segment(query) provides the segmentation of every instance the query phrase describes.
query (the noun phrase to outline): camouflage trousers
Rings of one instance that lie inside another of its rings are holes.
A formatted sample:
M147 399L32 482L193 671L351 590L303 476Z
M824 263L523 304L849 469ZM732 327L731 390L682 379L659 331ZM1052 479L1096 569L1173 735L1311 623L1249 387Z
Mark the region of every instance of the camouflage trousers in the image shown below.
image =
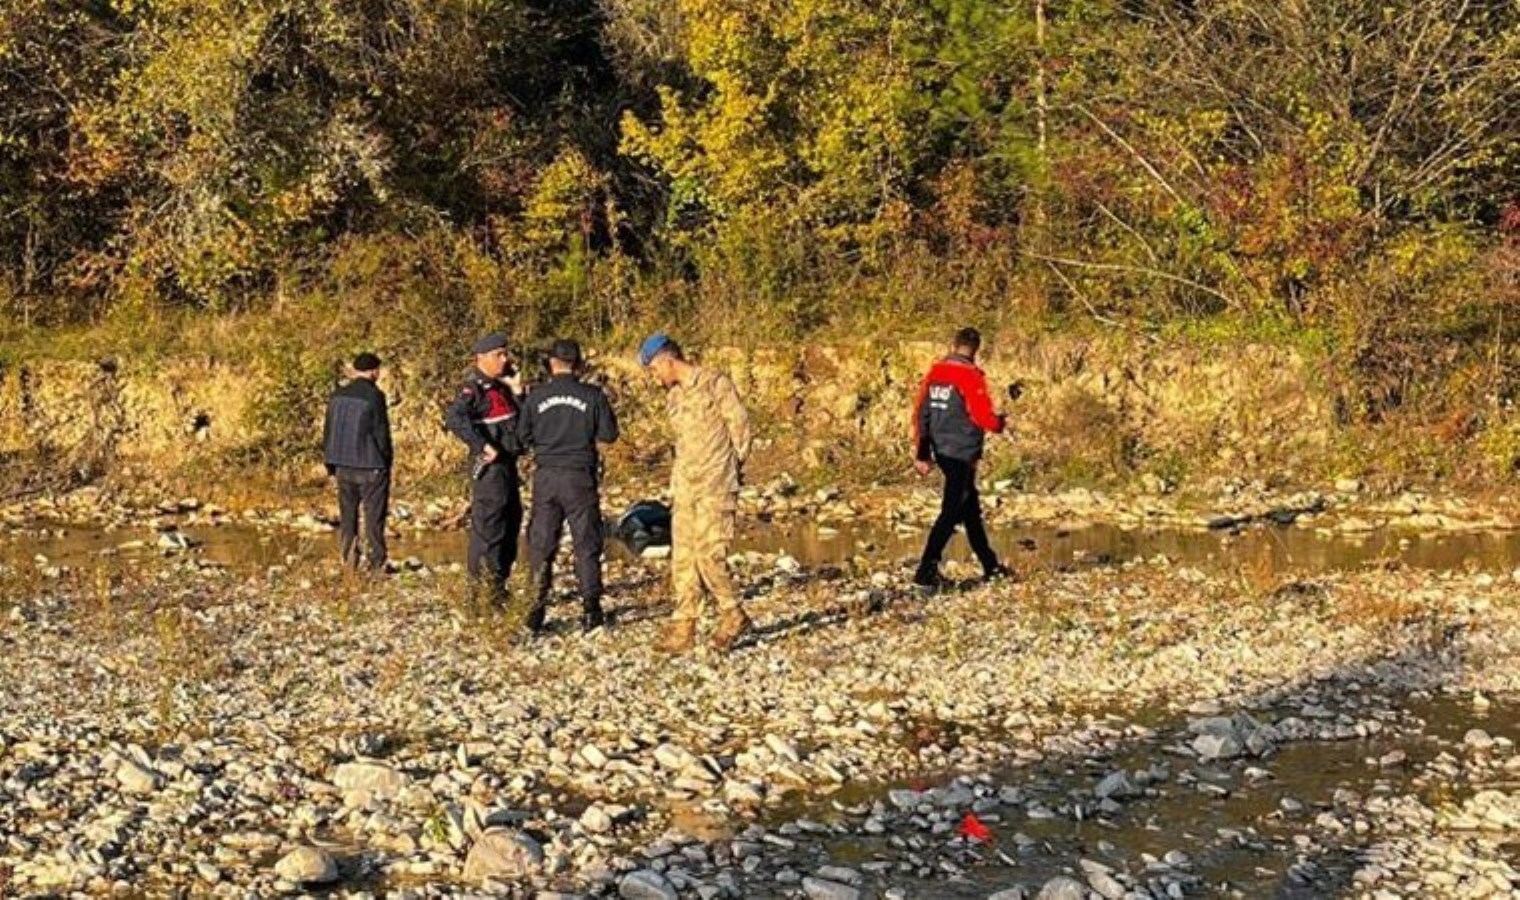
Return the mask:
M694 621L700 617L705 596L713 597L717 613L722 614L739 608L739 596L728 570L727 558L734 539L737 508L737 494L716 491L695 496L677 494L672 513L672 585L675 603L672 621Z

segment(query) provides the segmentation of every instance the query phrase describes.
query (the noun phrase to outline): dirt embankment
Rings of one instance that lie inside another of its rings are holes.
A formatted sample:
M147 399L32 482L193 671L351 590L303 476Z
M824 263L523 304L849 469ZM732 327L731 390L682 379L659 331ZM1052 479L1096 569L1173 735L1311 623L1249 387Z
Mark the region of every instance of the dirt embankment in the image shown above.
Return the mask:
M1225 479L1260 480L1275 486L1318 485L1338 477L1378 477L1362 435L1344 421L1345 404L1321 360L1292 349L1254 344L1229 346L1157 345L1130 339L1042 336L999 340L984 361L994 385L1023 381L1025 397L1009 409L1018 434L1013 444L993 443L988 474L1033 489L1088 484L1210 490ZM323 379L299 380L265 365L187 355L151 364L120 358L24 362L0 370L0 453L15 485L26 466L43 463L78 480L101 478L128 486L155 483L216 497L230 470L244 489L261 481L284 493L321 485L319 449ZM932 343L709 349L702 358L733 373L765 436L752 472L856 483L896 476L908 450L909 411L921 373L942 348ZM401 358L388 371L383 383L392 400L401 487L431 483L457 469L462 451L439 423L453 383L416 374L439 367ZM663 463L659 397L625 351L602 353L596 368L615 396L629 437L612 457L610 478L649 474ZM335 352L331 382L342 364Z

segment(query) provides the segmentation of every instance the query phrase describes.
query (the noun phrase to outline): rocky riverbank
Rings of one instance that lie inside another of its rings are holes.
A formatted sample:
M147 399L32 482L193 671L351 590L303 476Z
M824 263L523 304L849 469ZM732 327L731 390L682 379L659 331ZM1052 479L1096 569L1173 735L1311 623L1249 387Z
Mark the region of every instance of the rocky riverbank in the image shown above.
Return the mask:
M1493 785L1434 797L1398 781L1431 815L1411 811L1402 830L1348 796L1301 796L1289 816L1301 830L1278 841L1171 833L1129 855L1119 840L1131 808L1182 796L1207 805L1272 775L1277 755L1420 728L1404 707L1412 691L1508 701L1520 687L1520 575L1364 571L1258 584L1158 561L962 589L926 600L901 589L904 572L886 565L810 570L776 558L739 559L759 632L734 656L664 660L649 649L666 608L659 561L620 563L611 570L614 626L585 636L572 631L567 607L553 636L525 646L504 639L502 622L457 606L458 580L427 568L376 584L347 581L318 568L235 571L183 557L41 577L17 570L5 573L0 732L0 883L23 894L67 890L255 896L322 885L341 894L702 896L976 896L1043 887L1047 896L1168 896L1232 889L1206 880L1206 860L1226 842L1262 843L1253 864L1309 891L1373 866L1355 884L1408 897L1407 884L1500 890L1515 823L1490 814L1514 804L1512 734L1495 734L1468 781ZM1101 828L1078 844L1038 836L1050 822ZM1472 849L1464 823L1495 822L1488 851ZM1365 866L1335 866L1336 854L1351 854ZM1251 867L1224 880L1248 884ZM1451 862L1454 845L1475 861Z
M993 526L1045 525L1074 530L1097 524L1128 528L1235 531L1257 525L1296 527L1352 536L1386 529L1405 533L1504 532L1520 531L1520 497L1502 492L1481 497L1407 490L1392 494L1370 494L1359 481L1344 479L1318 490L1282 492L1257 481L1227 480L1207 494L1176 495L1161 483L1146 493L1112 493L1084 488L1052 493L1024 493L1007 480L992 480L983 488L986 517ZM327 532L336 522L336 500L328 497L297 503L228 506L152 491L87 487L58 494L24 498L0 505L0 529L20 534L62 525L104 528L151 527L165 530L239 524L274 530ZM938 510L938 478L846 486L836 483L808 489L786 472L741 491L741 523L785 525L801 522L833 528L864 524L908 533L928 527ZM463 493L399 498L392 506L391 529L399 534L456 529L467 519L467 497ZM658 473L647 473L604 487L604 508L613 516L636 501L666 497L666 486Z

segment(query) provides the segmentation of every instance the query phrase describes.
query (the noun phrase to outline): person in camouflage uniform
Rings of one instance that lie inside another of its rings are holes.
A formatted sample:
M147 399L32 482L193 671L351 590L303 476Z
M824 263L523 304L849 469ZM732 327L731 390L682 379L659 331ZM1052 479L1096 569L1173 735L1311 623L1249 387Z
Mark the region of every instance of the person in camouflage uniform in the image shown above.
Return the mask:
M719 616L712 638L713 648L727 652L751 626L727 567L727 558L734 536L741 469L753 443L748 416L729 377L687 362L679 345L664 334L655 334L640 347L640 362L667 390L667 410L674 433L675 455L672 473L673 525L672 583L676 606L661 649L671 654L689 651L694 645L704 594L712 595Z

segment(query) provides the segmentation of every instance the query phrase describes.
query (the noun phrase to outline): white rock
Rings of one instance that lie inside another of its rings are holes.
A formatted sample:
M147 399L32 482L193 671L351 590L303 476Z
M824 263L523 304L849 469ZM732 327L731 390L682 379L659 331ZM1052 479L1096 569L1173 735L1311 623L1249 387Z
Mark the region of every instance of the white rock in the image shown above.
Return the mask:
M851 885L859 885L863 879L862 874L854 869L838 866L824 866L819 868L816 874L819 878Z
M158 773L129 758L119 761L115 774L118 782L127 793L144 794L156 792L162 784L162 780Z
M1242 755L1246 749L1243 744L1235 735L1223 734L1201 734L1195 738L1192 744L1192 749L1205 761L1234 759Z
M275 872L281 878L299 884L323 884L338 881L339 874L336 862L328 852L319 848L311 847L300 847L288 853L276 863Z
M618 886L618 896L624 900L679 900L677 893L664 876L652 870L645 869L631 872L623 877Z
M852 886L823 878L805 877L801 880L805 895L812 900L858 900L861 896L860 890Z
M668 743L659 745L654 752L655 759L659 764L667 769L678 772L699 765L699 760L687 750L677 745Z
M410 782L405 775L388 766L376 763L350 762L338 766L331 779L334 785L345 792L366 791L376 798L387 798L394 797L407 787Z
M1094 792L1099 799L1113 799L1120 800L1127 799L1140 795L1143 791L1127 772L1121 770L1110 773L1098 784Z
M586 809L580 817L579 821L582 827L587 831L594 834L604 834L610 832L613 828L614 824L610 815L598 805L592 805Z
M1047 881L1038 894L1036 900L1087 900L1087 889L1081 882L1066 876L1058 876Z
M523 833L503 828L491 828L483 833L472 847L465 863L464 878L473 882L490 878L523 879L538 873L544 865L544 851L537 841Z
M764 739L767 746L775 755L790 762L800 762L800 754L794 745L785 739L775 734L767 734Z

